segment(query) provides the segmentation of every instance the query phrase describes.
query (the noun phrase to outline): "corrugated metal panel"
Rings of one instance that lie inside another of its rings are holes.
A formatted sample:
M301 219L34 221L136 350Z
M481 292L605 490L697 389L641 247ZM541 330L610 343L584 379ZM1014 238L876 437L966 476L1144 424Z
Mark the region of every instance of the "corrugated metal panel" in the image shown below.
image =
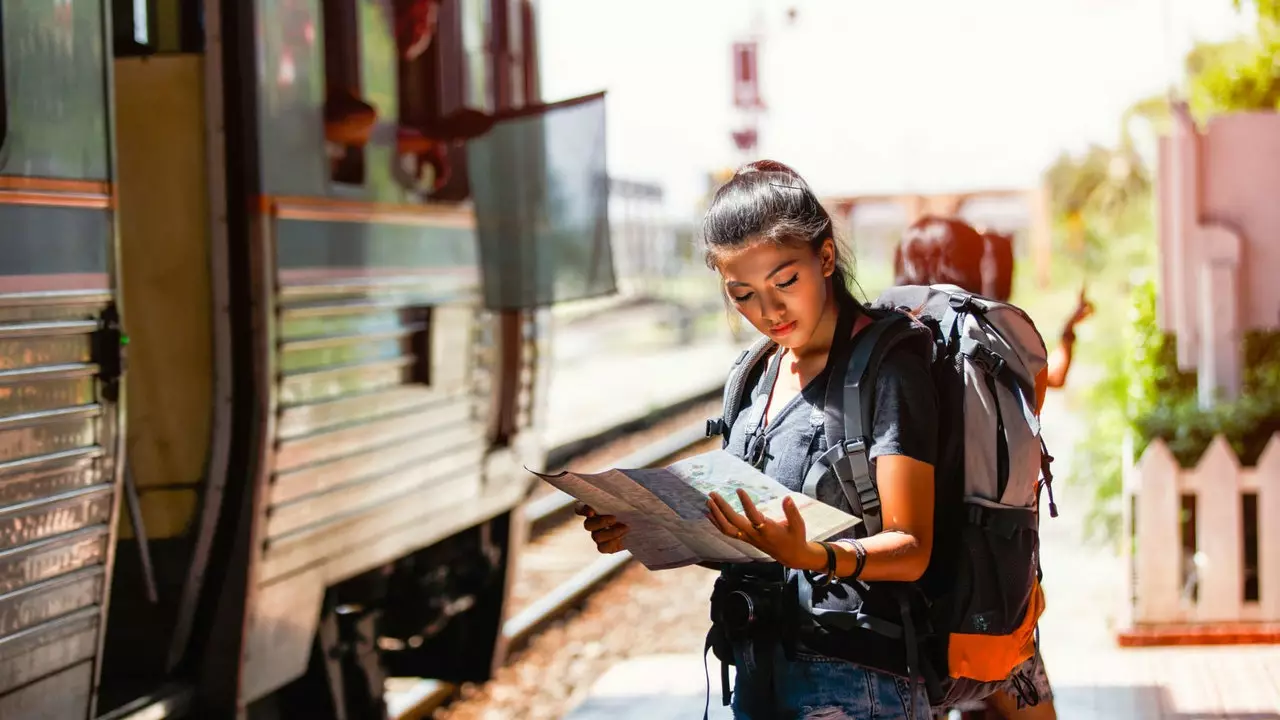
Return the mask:
M108 296L96 293L82 296L68 295L51 302L49 297L32 297L32 305L24 307L20 298L8 298L0 322L0 707L26 707L48 693L32 693L39 684L8 694L36 680L51 687L76 686L73 705L84 701L89 669L97 649L100 608L107 583L105 569L114 501L113 458L106 448L114 447L115 418L98 403L95 376L98 368L92 363L93 333Z
M327 562L336 553L350 553L369 527L389 527L406 512L427 515L434 509L479 492L487 395L477 382L484 373L480 312L472 304L425 305L408 295L357 297L349 291L327 295L291 289L292 302L281 298L278 328L279 411L272 483L268 493L264 563L258 578L263 582ZM370 553L369 562L384 561Z

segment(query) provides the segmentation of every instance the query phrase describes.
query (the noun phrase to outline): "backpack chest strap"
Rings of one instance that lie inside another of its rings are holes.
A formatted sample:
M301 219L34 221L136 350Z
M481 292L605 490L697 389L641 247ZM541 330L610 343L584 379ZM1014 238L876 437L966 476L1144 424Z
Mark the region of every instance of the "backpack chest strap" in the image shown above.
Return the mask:
M721 436L722 446L727 447L731 429L736 419L749 377L759 361L771 352L776 346L768 337L762 337L738 355L731 369L724 388L722 413L721 417L708 420L706 427L706 437Z
M828 475L834 475L854 514L861 518L866 535L878 534L884 527L878 491L871 472L867 432L871 428L874 405L874 388L880 363L890 348L911 330L911 322L906 316L895 313L871 323L853 338L851 351L841 347L846 369L844 376L833 373L828 385L824 405L824 430L829 448L811 467L806 475L803 490L805 494L816 499L818 484Z
M763 424L770 401L761 399L771 396L779 375L784 349L778 348L768 363L766 371L753 396L744 430L747 461L759 469L763 469L766 459L766 450L763 436L764 432Z
M816 499L818 484L830 474L834 474L851 507L856 511L862 510L864 525L879 520L879 495L871 475L865 439L838 443L827 450L815 461L806 474L802 491L806 495ZM869 526L867 534L874 534ZM874 516L874 520L867 517L868 513Z

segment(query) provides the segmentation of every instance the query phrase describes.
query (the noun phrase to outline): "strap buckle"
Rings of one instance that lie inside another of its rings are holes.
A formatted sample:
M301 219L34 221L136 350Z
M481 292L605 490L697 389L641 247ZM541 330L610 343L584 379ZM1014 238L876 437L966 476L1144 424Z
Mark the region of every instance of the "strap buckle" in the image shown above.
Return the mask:
M726 424L723 418L715 418L706 420L706 432L705 437L709 438L724 435L726 430Z
M869 513L874 514L878 512L880 506L878 490L873 486L863 489L859 489L858 493L862 508L862 512L865 514Z
M973 298L972 294L962 293L954 293L949 296L948 302L951 308L957 312L967 312L974 309Z
M999 375L1007 368L1007 362L1001 355L985 345L971 341L966 341L967 347L962 347L962 354L981 369L988 375L994 377Z
M768 439L762 432L757 434L749 435L746 442L746 456L744 459L755 468L763 472L768 459L767 446L768 448Z
M860 452L865 452L866 446L864 439L858 438L859 439L849 440L844 443L845 454L849 455Z
M1007 365L1005 360L1002 356L983 345L983 352L985 368L990 375L995 376L1000 375L1005 369Z

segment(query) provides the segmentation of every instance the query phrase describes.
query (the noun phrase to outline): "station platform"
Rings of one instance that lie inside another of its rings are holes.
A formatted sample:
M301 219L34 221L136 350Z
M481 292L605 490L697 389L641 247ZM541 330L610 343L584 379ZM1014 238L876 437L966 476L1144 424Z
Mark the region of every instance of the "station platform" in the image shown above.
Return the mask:
M1075 488L1055 484L1060 517L1041 519L1041 538L1047 608L1040 625L1042 650L1054 690L1057 715L1061 720L1188 720L1194 718L1232 718L1240 720L1280 720L1280 646L1250 646L1119 648L1115 641L1115 624L1124 600L1123 566L1118 553L1085 539L1084 524L1089 507L1088 488ZM567 718L574 720L619 720L641 718L698 719L707 697L701 656L692 654L637 656L614 666ZM1045 409L1046 438L1057 459L1054 475L1065 477L1075 433L1081 432L1081 419L1069 416L1060 397L1051 393ZM718 665L711 659L711 718L732 717L720 704Z
M707 682L701 658L693 654L646 655L616 665L595 683L587 700L565 716L564 720L644 720L688 718L692 720L700 718L708 703ZM732 720L732 712L721 704L719 672L719 663L712 655L708 659L711 687L708 719L713 720Z

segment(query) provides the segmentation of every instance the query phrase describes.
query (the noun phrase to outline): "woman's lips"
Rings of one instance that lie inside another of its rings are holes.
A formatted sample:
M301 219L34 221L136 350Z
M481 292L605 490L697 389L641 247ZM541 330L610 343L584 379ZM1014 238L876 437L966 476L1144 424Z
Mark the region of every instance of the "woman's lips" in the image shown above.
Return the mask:
M788 323L777 326L770 329L770 334L776 337L783 336L793 331L796 327L796 322L793 321Z

